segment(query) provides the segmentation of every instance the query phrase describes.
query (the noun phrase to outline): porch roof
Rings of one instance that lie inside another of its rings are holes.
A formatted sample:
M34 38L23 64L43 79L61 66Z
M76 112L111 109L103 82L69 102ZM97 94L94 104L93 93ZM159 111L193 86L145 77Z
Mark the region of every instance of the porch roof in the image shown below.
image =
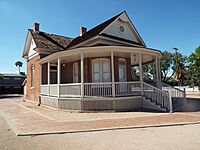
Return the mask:
M159 50L154 49L150 48L136 47L116 46L98 46L96 47L88 47L76 48L68 50L57 52L52 54L45 57L40 60L40 63L46 63L46 62L54 60L58 58L69 56L78 55L82 53L85 54L94 53L98 55L100 53L111 52L111 51L115 52L128 53L140 53L152 55L157 55L159 58L162 57L161 51Z

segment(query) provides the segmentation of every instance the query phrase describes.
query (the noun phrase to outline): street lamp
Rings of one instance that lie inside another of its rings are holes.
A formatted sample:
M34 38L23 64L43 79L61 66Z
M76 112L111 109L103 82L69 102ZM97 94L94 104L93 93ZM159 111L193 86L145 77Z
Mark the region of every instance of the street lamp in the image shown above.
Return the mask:
M178 76L179 70L179 63L178 50L180 49L176 48L172 48L175 50L176 58L176 67L177 75L178 85L179 83L179 76L178 78L179 74Z

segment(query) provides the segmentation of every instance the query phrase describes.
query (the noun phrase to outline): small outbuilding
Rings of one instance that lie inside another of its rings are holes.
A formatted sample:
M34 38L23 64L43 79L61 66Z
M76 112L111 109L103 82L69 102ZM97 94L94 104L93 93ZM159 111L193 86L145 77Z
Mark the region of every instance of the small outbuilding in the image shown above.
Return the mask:
M23 94L23 86L22 84L26 78L26 75L18 74L13 74L3 73L5 74L0 74L0 94Z

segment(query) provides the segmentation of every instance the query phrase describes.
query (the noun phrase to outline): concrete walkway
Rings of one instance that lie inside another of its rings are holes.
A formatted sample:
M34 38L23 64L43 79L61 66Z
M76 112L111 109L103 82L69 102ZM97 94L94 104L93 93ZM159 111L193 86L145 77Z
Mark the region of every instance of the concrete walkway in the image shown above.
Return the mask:
M110 130L117 129L142 127L155 126L176 125L178 124L197 123L200 121L200 113L174 113L170 114L166 113L165 114L157 115L160 113L156 113L156 115L139 116L135 117L133 114L128 117L116 117L108 119L102 118L95 120L82 119L74 121L66 120L68 121L62 120L56 120L35 110L34 111L30 108L20 104L18 102L9 100L2 100L0 103L0 111L1 115L5 118L7 122L13 129L17 135L33 135L46 134L65 133L82 132L91 131ZM62 112L69 116L71 114L68 112ZM76 115L81 115L81 113L76 113ZM55 111L50 109L49 109L49 111Z

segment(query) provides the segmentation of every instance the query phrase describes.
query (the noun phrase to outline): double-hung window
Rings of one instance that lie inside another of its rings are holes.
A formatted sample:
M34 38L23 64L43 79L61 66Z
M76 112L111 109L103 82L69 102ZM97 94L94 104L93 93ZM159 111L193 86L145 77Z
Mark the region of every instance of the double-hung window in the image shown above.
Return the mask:
M34 65L32 65L31 68L31 87L34 87Z
M111 81L110 72L110 60L108 59L102 58L104 59L96 59L92 61L92 81L95 82L109 82Z
M74 83L78 83L78 63L74 63L73 66L73 81Z

